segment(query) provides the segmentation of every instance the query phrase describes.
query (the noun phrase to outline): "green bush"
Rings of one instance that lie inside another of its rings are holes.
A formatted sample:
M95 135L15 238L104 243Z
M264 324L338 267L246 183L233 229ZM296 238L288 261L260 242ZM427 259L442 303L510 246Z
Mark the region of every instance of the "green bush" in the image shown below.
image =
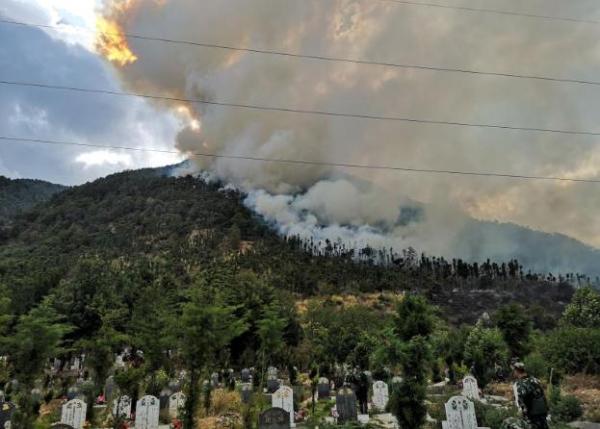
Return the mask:
M516 410L513 408L507 409L490 406L478 401L475 401L475 407L478 425L480 427L487 427L493 429L500 429L504 420L510 417L516 417Z
M539 353L535 352L527 356L524 360L524 362L527 372L531 375L540 379L549 377L549 370L548 365L546 361L543 356Z
M577 419L583 415L583 410L579 399L571 395L558 395L558 398L552 396L550 403L550 412L554 420L562 422L570 422Z

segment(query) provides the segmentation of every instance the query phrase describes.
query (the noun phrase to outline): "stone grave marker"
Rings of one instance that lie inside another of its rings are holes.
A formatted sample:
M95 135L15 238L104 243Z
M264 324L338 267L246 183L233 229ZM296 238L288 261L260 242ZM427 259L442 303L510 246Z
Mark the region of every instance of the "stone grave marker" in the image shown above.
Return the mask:
M215 388L219 387L219 374L215 372L216 373L212 373L211 378L211 385L214 389Z
M170 396L169 401L169 414L171 418L178 418L181 410L185 405L186 397L184 393L180 391L175 393Z
M159 423L159 414L160 410L159 403L159 399L151 395L146 395L137 401L136 405L135 426L136 429L158 429Z
M267 410L260 414L259 419L259 429L291 429L290 423L289 414L285 409L275 407Z
M160 391L159 398L160 410L165 410L169 408L169 405L170 397L173 393L174 392L170 389L166 388Z
M462 396L466 397L472 400L480 400L480 397L478 383L475 377L471 376L472 375L468 375L463 378L462 382L463 386L462 392Z
M330 393L330 380L324 377L322 377L318 379L317 390L319 400L322 400L329 399Z
M242 403L247 404L251 401L252 398L253 388L251 383L243 383L241 389L241 397Z
M251 373L249 369L247 368L245 368L241 370L240 376L242 383L249 383L251 380Z
M475 404L464 396L454 396L445 404L446 418L447 420L442 422L442 429L478 429L474 405Z
M278 371L276 367L270 366L269 366L267 370L267 376L270 377L277 378L278 376Z
M80 392L80 389L76 386L72 386L68 388L67 393L67 400L72 401L70 400L76 399Z
M389 400L389 390L388 386L385 382L381 381L376 381L373 385L373 394L372 401L374 406L378 411L383 412L385 411Z
M355 394L350 387L344 387L339 389L336 396L336 405L337 419L339 423L343 423L357 420L357 404L356 406L357 399Z
M114 378L111 374L106 380L104 388L104 394L105 400L107 404L111 404L113 401L116 391L116 384L114 380Z
M87 408L87 404L83 401L79 399L74 399L65 403L62 407L61 418L60 422L71 426L76 429L82 429L84 425L86 418Z
M131 418L132 404L132 400L128 395L124 395L114 401L113 406L113 415L116 417L122 417L126 419Z
M172 393L175 393L182 390L181 384L182 385L181 381L177 379L174 379L170 381L168 385L168 389L170 389Z
M295 427L294 418L294 410L293 389L288 386L281 386L272 396L272 407L277 408L281 408L289 413L289 417L290 427Z
M272 393L276 392L279 388L280 386L280 382L277 378L273 378L272 376L269 376L270 378L267 379L267 391L268 393Z
M0 429L4 429L8 421L9 426L10 425L10 421L13 413L14 413L15 409L15 405L14 404L10 402L6 402L2 401L1 403L0 401Z

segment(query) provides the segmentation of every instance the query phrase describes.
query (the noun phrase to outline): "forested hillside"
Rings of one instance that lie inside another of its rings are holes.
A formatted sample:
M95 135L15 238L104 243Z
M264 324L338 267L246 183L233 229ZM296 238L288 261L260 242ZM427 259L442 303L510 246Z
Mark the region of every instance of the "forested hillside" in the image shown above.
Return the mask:
M78 272L78 267L92 259L107 267L116 263L128 265L153 265L185 287L194 274L216 259L223 259L235 270L249 270L261 276L267 276L274 287L299 297L320 294L416 290L422 292L445 311L453 322L474 321L486 311L491 312L500 305L515 300L531 308L534 314L558 315L571 296L572 288L562 279L524 272L518 261L488 261L481 264L469 264L459 260L450 261L418 255L411 249L400 251L388 249L347 249L332 243L303 242L294 238L282 239L243 205L243 194L222 188L218 183L208 183L193 177L166 177L163 170L140 170L118 174L61 192L45 204L15 218L12 227L0 240L0 281L10 287L15 309L19 313L26 311Z
M51 196L65 189L64 186L54 184L39 180L21 179L12 180L0 175L0 226L13 216L20 212L28 209L39 203L49 200Z

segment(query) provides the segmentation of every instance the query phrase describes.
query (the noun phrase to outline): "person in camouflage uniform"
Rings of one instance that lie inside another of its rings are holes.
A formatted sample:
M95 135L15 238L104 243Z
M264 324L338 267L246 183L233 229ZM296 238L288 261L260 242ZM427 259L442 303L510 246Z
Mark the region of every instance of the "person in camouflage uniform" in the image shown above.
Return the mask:
M547 416L548 418L548 407L547 402L543 388L539 380L534 377L528 375L522 362L517 362L513 364L513 369L516 380L514 387L518 405L525 419L532 429L548 429Z

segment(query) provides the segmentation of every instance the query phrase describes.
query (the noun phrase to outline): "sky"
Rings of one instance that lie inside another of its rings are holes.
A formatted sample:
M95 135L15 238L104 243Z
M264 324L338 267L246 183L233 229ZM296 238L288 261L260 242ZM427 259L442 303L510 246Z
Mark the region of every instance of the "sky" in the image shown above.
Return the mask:
M135 98L113 98L105 96L80 96L76 94L60 93L44 90L2 86L0 90L0 134L19 137L64 140L102 145L121 145L172 150L177 129L181 126L179 119L172 114ZM93 51L94 33L71 28L67 24L95 29L96 4L89 0L3 0L0 6L0 17L39 24L63 24L64 30L57 32L0 24L0 75L2 79L53 83L51 84L118 89L120 85L111 66ZM0 174L13 178L36 178L67 185L80 184L120 170L170 164L181 161L181 156L147 152L130 152L100 149L41 145L19 142L0 142Z
M1 17L44 24L61 24L62 32L0 25L0 79L41 81L54 84L164 94L228 102L465 122L496 123L532 127L600 131L600 87L417 70L330 63L130 40L130 47L139 60L122 68L96 54L93 34L71 26L95 27L97 13L119 24L126 32L213 43L381 61L594 80L600 75L599 25L401 5L375 0L128 0L123 7L106 7L91 0L2 0ZM262 113L178 103L152 103L136 98L73 94L39 89L0 86L0 131L9 135L163 149L266 157L592 179L600 179L600 142L594 137L322 118L303 115ZM549 233L560 233L600 249L600 194L597 185L365 171L198 159L197 166L250 193L249 205L281 226L306 227L314 236L315 228L332 227L332 233L379 243L419 244L430 253L445 254L462 239L471 219L489 222L508 222ZM33 177L65 184L78 184L120 170L176 163L185 157L176 155L0 142L0 174L16 177ZM485 0L485 7L518 12L600 20L598 0ZM419 222L406 222L405 213L421 204L427 208ZM439 0L440 4L482 8L481 0ZM488 255L499 237L491 234L490 245L477 256ZM505 253L519 244L505 242Z

